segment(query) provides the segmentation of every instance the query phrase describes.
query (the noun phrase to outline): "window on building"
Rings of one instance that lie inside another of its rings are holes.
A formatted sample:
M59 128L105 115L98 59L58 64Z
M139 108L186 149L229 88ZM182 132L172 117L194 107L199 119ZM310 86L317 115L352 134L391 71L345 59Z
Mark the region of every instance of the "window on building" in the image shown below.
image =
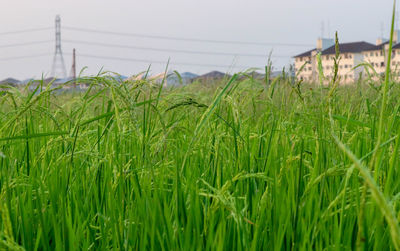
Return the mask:
M381 62L381 67L384 67L384 62Z
M308 70L311 71L313 69L310 67L308 67Z
M371 58L373 56L373 52L371 52L370 54Z
M378 57L378 52L377 53L376 51L375 56Z
M345 68L348 68L348 65L346 63Z
M383 52L381 50L380 52L380 56L383 56Z

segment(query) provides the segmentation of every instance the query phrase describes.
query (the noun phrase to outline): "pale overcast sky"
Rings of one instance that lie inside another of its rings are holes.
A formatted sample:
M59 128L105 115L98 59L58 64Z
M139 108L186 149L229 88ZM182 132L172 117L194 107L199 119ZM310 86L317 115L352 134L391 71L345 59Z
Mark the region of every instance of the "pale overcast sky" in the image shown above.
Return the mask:
M46 27L54 27L54 19L58 13L61 17L61 26L119 32L161 36L191 38L209 40L240 41L261 43L300 44L311 46L293 46L207 43L144 38L91 33L62 29L62 48L68 74L71 67L71 52L74 47L77 51L77 69L88 66L87 74L93 74L101 69L114 71L127 76L143 71L148 67L149 63L83 57L83 55L94 55L100 57L114 57L128 59L142 59L155 62L152 66L153 72L162 71L166 66L157 62L166 62L171 59L171 69L175 69L181 72L188 71L200 74L213 70L228 72L240 70L240 66L251 67L262 67L266 65L268 52L273 51L273 63L277 69L289 64L292 56L314 47L316 40L321 34L321 24L324 23L324 36L332 35L336 29L339 33L339 37L342 42L360 41L375 43L376 38L381 35L382 23L384 35L388 37L393 1L389 0L157 0L79 0L0 0L0 80L10 76L21 80L30 77L40 77L42 73L48 76L50 72L54 50L54 42L28 45L21 47L4 47L7 45L49 40L54 41L54 29L18 34L1 34L5 32ZM187 54L175 52L154 51L80 44L70 40L112 44L127 46L175 50L204 51L233 54L258 54L266 57L257 57L220 55ZM223 66L172 65L175 63L208 64ZM35 58L13 59L8 58L45 54L47 55ZM233 65L239 68L224 67Z

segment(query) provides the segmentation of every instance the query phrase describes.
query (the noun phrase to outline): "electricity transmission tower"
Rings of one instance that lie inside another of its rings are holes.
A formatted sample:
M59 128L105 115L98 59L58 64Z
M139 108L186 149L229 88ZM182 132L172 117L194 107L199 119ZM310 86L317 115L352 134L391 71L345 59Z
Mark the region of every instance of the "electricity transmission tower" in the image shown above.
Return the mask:
M52 68L51 73L51 77L58 78L65 78L67 75L64 61L61 48L61 19L59 15L57 15L55 21L55 40L56 44L55 48L55 52L53 60Z

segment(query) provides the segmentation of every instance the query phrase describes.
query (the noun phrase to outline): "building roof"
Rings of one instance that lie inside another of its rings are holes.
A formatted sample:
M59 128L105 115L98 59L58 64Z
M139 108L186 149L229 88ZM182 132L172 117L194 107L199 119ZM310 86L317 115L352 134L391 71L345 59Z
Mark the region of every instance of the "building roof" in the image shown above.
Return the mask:
M230 75L217 71L213 71L208 73L207 73L203 75L199 76L193 79L221 79L225 77L231 77Z
M388 45L389 43L389 41L382 43L379 45L375 45L375 46L365 50L363 51L381 51L387 43Z
M359 53L370 49L376 47L375 45L363 41L361 42L341 43L340 42L339 47L340 53ZM335 45L332 46L322 51L322 55L336 54L335 53Z
M298 55L294 56L294 58L301 57L311 56L311 53L317 49L315 47L314 49L307 51Z
M400 49L400 43L396 43L398 44L393 45L392 49Z
M20 82L19 80L12 78L8 78L6 79L2 80L1 79L0 84L19 84Z

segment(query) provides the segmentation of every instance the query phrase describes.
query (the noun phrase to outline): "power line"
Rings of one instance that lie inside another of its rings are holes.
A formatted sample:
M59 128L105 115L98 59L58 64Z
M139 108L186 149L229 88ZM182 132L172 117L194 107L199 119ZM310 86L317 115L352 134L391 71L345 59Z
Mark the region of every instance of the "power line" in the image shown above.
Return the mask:
M217 40L204 39L190 38L180 37L166 36L154 35L135 33L127 33L110 31L106 31L94 29L81 28L68 26L63 26L63 29L75 31L84 32L104 34L122 36L138 37L154 39L174 40L176 41L199 42L209 43L230 44L246 45L269 46L282 46L305 47L313 46L308 44L284 43L262 42L253 42L239 41Z
M34 58L46 56L50 56L50 54L48 53L44 53L40 54L28 55L23 56L9 57L4 58L0 58L0 61L18 60L23 59Z
M145 50L151 51L168 52L180 53L189 54L212 55L225 56L233 56L248 57L252 57L267 58L268 56L267 54L263 55L259 54L254 54L232 53L216 52L204 51L186 50L161 48L147 47L132 46L126 45L113 44L105 43L94 42L75 40L65 40L64 38L63 42L70 43L82 44L100 46L107 47L122 48L126 49ZM272 57L284 57L286 58L291 56L276 55L272 55Z
M32 45L48 43L53 42L52 40L46 40L42 41L35 41L22 43L10 44L0 45L0 48L18 47L23 46Z
M1 36L6 35L18 34L32 32L48 30L53 29L52 27L45 27L43 28L39 28L29 29L13 31L3 32L0 33Z
M159 61L142 59L132 58L125 58L109 56L100 56L88 54L77 54L77 57L82 57L100 59L112 60L121 61L137 62L151 64L155 63L156 64L167 64L167 62L165 61ZM231 67L238 68L254 68L252 67L247 66L231 65L226 65L208 64L204 64L185 62L170 62L170 65L186 65L190 66L209 67L220 67L227 68ZM67 55L71 55L69 52Z

